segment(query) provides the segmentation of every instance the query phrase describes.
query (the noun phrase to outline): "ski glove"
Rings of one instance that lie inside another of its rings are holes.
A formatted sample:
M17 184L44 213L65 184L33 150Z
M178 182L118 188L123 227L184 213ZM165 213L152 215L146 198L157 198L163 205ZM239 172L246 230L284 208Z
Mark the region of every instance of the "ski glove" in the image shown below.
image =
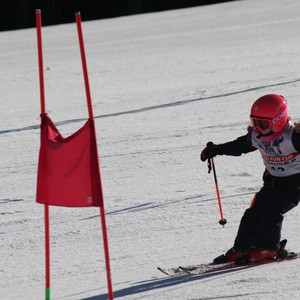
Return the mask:
M215 157L218 153L220 147L218 146L220 145L216 145L212 142L208 142L206 147L201 153L200 157L203 162L207 160L208 159Z

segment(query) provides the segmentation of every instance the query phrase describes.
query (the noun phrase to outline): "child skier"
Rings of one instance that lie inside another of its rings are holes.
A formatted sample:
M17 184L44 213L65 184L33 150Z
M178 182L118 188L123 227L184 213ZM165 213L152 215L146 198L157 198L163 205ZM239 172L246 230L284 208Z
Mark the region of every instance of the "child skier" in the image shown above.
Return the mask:
M250 260L259 260L271 258L275 258L280 256L280 241L283 215L290 210L298 205L300 197L300 126L292 123L288 113L288 105L283 96L272 94L268 94L256 100L252 106L250 118L251 124L248 128L248 133L240 137L233 141L217 145L209 142L201 154L201 160L205 161L218 155L226 155L237 156L254 151L258 149L260 152L265 166L265 170L263 176L263 186L260 191L256 193L250 207L245 212L242 218L233 247L224 254L214 259L215 263L231 261L236 261L244 258Z

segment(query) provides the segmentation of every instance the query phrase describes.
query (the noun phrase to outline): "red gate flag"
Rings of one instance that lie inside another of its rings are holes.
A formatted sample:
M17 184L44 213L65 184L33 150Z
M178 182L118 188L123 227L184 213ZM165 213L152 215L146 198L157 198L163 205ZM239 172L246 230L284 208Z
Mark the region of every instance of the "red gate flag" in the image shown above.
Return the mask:
M41 204L72 207L79 207L102 206L103 200L96 141L94 124L94 120L89 118L83 127L69 137L63 138L52 121L46 114L41 114L41 142L39 155L37 185L37 192L36 201Z
M63 138L50 118L47 116L45 102L42 41L42 27L41 10L37 8L36 13L37 38L40 90L41 116L41 135L37 182L37 189L36 202L44 204L45 222L45 251L46 287L45 292L46 300L50 300L50 226L49 205L76 207L81 207L96 206L100 207L100 211L103 239L109 300L113 300L114 297L111 277L109 253L104 204L97 147L95 127L85 54L80 12L75 13L83 71L89 118L83 127L67 138Z

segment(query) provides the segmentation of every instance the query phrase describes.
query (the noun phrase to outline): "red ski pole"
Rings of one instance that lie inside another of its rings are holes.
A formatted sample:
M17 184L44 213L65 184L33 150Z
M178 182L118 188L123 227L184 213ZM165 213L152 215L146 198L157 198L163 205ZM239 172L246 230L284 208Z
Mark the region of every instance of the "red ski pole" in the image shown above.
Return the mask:
M212 168L213 172L215 184L217 196L219 208L221 219L219 220L219 224L223 226L227 223L226 219L223 217L223 213L221 199L219 189L216 172L214 161L213 157L208 160L208 162L209 174Z

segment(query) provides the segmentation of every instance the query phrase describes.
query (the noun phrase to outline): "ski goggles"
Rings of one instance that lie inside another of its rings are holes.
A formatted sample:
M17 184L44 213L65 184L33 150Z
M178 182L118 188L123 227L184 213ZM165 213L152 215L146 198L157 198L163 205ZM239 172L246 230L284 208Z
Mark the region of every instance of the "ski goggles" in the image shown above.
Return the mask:
M280 113L280 114L273 118L260 117L252 115L250 115L250 118L253 128L257 130L262 134L265 135L271 132L272 130L276 132L280 131L281 127L283 128L287 120L287 116L288 112L286 108L285 110ZM281 126L274 126L274 125L278 123L279 121L279 125L283 125ZM274 128L274 130L273 130L273 126Z
M251 115L250 116L251 123L253 127L253 128L260 132L260 133L264 135L269 133L272 131L273 123L274 125L274 120L271 118L261 118Z

